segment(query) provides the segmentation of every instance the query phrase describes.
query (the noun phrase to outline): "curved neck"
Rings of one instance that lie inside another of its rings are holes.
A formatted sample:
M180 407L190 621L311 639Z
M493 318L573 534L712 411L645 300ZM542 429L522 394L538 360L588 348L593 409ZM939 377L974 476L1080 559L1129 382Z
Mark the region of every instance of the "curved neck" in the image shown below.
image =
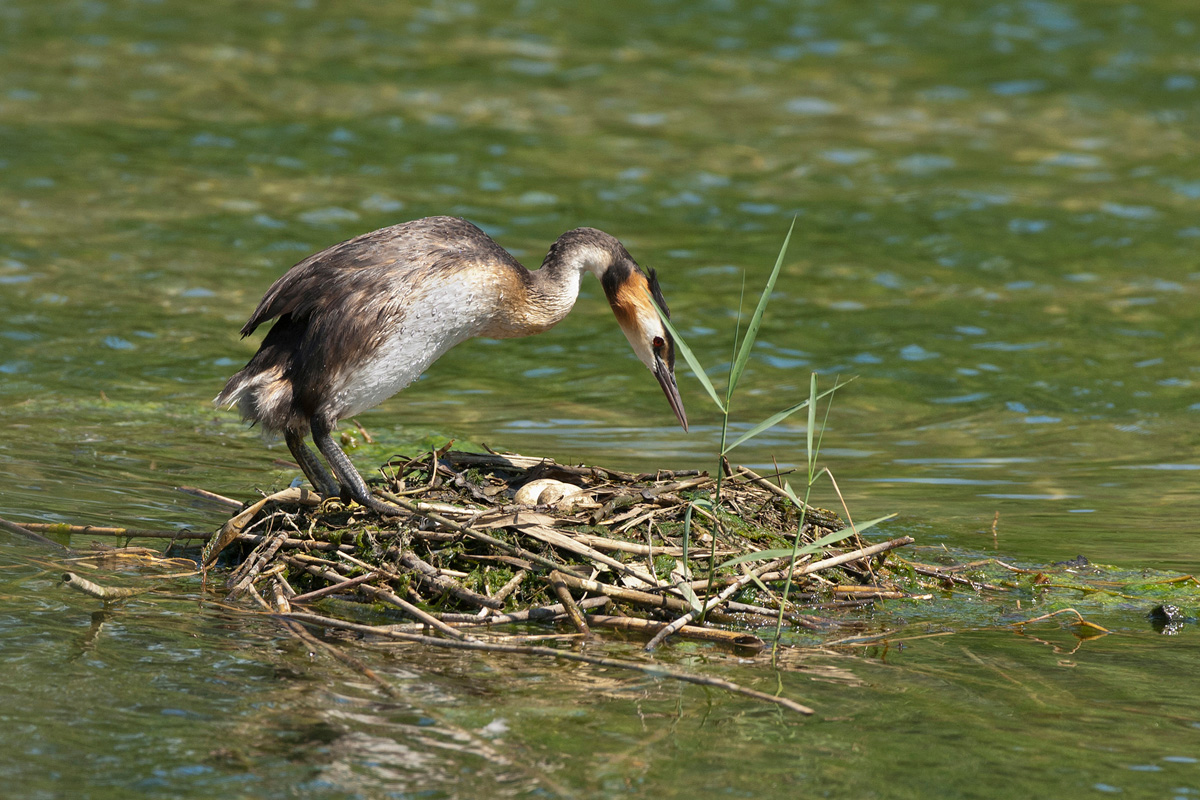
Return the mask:
M548 329L562 320L571 310L576 300L584 273L590 271L602 281L613 265L629 258L623 246L612 236L591 228L579 228L563 234L551 247L540 268L535 271L524 271L522 291L517 292L511 304L506 303L502 311L499 334L494 330L486 335L509 337L532 335Z

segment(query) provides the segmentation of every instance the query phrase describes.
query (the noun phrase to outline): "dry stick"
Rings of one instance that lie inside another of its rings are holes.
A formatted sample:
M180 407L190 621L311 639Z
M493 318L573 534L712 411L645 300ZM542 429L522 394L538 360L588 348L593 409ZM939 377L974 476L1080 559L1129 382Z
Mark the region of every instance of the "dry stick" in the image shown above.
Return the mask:
M639 509L631 512L629 517L624 521L615 519L610 521L610 525L616 525L623 522L619 527L611 529L613 533L623 533L627 530L634 527L651 518L663 509L653 508L648 511L643 512Z
M452 638L463 639L465 636L423 610L399 597L392 592L363 583L357 587L370 595L397 606L414 618ZM341 584L348 580L336 572L306 561L300 556L285 556L284 561L307 571L330 582Z
M258 578L259 574L271 561L284 543L287 537L281 533L267 534L264 540L242 564L227 581L229 588L226 598L228 600L236 599L245 591L247 586L254 582Z
M283 540L283 546L289 550L309 550L325 552L352 552L356 549L353 544L335 544L331 542L323 542L293 537L288 537ZM272 535L270 534L257 534L243 533L238 535L237 540L241 542L258 545Z
M26 538L37 543L69 551L69 548L53 540L39 534L27 528L0 518L0 528L9 532Z
M661 495L698 487L715 481L706 475L685 480L644 489L640 493L643 499L648 500L652 499Z
M586 533L570 532L571 538L597 549L628 553L645 556L660 555L672 556L677 558L683 555L682 547L660 546L654 546L631 542L621 541ZM689 551L689 556L698 559L707 557L708 552L699 553L693 549ZM716 550L718 556L736 555L738 551L720 549ZM635 521L639 524L647 519L648 515Z
M288 598L284 590L283 585L278 575L274 575L271 580L272 598L274 606L274 610L279 613L290 613L292 609Z
M794 571L793 578L814 573L836 566L872 556L906 545L911 544L915 541L912 537L904 536L873 545L808 564ZM779 577L773 577L769 574L760 576L764 580L781 580L786 575L780 572Z
M206 545L201 558L201 567L208 567L221 551L240 535L262 508L270 502L293 502L305 505L319 505L321 497L310 490L302 488L289 488L270 495L261 499L229 519Z
M571 595L562 575L558 570L551 572L548 579L555 593L564 607L573 626L586 638L590 638L592 634L582 612Z
M653 638L645 645L644 649L651 652L668 637L676 632L699 615L707 612L730 598L735 594L764 573L778 566L781 560L771 562L748 574L741 577L737 581L703 604L700 610L691 610L657 632Z
M281 563L277 565L280 568L272 573L272 580L278 584L280 589L289 600L297 596L297 593L285 576L287 566Z
M477 530L463 526L435 513L421 510L415 505L390 492L379 492L384 499L413 514L430 520L468 537L502 550L510 554L542 565L550 569L569 570L565 565L540 555L510 544Z
M803 715L816 713L812 709L792 700L751 689L721 679L673 671L657 664L588 656L578 653L545 647L512 645L474 640L459 641L406 633L353 623L313 614L293 612L285 618L313 625L341 628L361 633L377 635L418 644L444 648L540 656L586 663L591 665L636 671L655 678L668 678L697 685L709 686L774 704Z
M655 577L644 570L638 569L605 555L594 548L580 542L574 538L544 525L535 523L529 524L518 521L506 526L520 533L608 566L619 573L627 575L652 586L659 586Z
M398 553L400 563L417 573L416 577L423 583L443 594L451 594L473 605L488 608L499 609L503 608L503 601L480 594L464 587L456 581L439 573L437 569L410 551ZM388 553L398 552L397 548L391 548Z
M131 597L150 591L150 589L141 589L106 587L87 580L71 572L65 572L63 576L63 582L67 587L93 597L106 601Z
M417 507L422 513L428 511L454 516L459 516L469 518L480 515L481 509L468 507L456 506L449 503L435 502L418 502Z
M914 539L910 537L900 537L888 541L801 566L791 573L793 578L800 577L894 549L898 547L913 543ZM758 576L761 581L768 582L784 580L787 575L786 571L770 572ZM704 581L696 581L691 584L693 589L703 588L708 584ZM728 582L735 579L725 578L721 582Z
M758 650L765 649L766 645L762 639L752 634L690 625L686 625L676 633L685 638L716 642L728 645ZM667 623L633 617L598 615L592 615L587 618L592 626L647 632L656 632L667 625Z
M789 501L794 502L787 492L745 466L738 466L738 472L742 475L747 477L755 484ZM805 504L801 510L805 510L807 521L813 522L826 526L830 524L840 524L842 521L826 510Z
M517 572L512 578L493 595L493 598L502 604L498 607L503 609L503 605L506 600L520 585L527 576L528 572L522 569Z
M482 618L475 614L443 613L437 616L445 623L464 628L475 627L487 627L529 621L550 621L566 616L566 608L561 604L535 607L522 611ZM613 602L609 597L593 597L577 601L576 605L581 609L588 609L606 606ZM403 624L388 627L394 630L414 630L419 626Z
M679 598L619 587L589 579L583 579L565 574L561 576L564 583L570 587L597 594L601 594L638 605L684 612L689 611L691 607L687 602Z
M680 613L685 613L693 609L686 600L672 596L655 594L608 584L589 579L583 579L568 575L563 575L563 580L568 586L595 594L599 594L621 601L644 607L664 609ZM741 623L743 620L718 612L708 613L708 618L715 622L730 623ZM772 616L768 619L772 624L776 619ZM580 601L581 606L588 601Z
M177 490L212 502L234 510L239 510L243 507L244 503L228 497L214 493L210 491L194 487L184 486L178 486Z
M369 444L373 444L375 440L374 439L360 422L356 419L352 419L351 421L356 427L363 437L365 442Z
M840 595L846 597L881 599L902 599L909 596L900 591L881 588L877 586L863 585L841 585L833 587L832 591L835 596Z

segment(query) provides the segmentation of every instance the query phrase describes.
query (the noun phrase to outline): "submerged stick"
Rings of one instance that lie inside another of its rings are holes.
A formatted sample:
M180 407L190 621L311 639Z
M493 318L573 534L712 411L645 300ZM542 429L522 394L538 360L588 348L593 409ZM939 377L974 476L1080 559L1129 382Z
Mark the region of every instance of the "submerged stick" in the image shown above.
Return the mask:
M23 537L31 541L63 550L70 550L67 547L53 540L39 534L27 528L0 518L0 528L9 532Z
M75 535L84 535L119 538L191 539L209 539L213 534L205 532L195 532L188 530L174 531L81 525L75 525L60 523L26 523L22 526L29 530L41 533L61 533Z
M1064 613L1074 614L1080 625L1097 630L1106 634L1111 633L1109 630L1097 624L1090 622L1084 618L1082 614L1073 608L1065 608L1059 610L1035 617L1027 620L1011 623L1011 627L1023 628L1023 626L1034 622L1043 621Z
M104 586L90 581L70 572L65 572L63 576L63 583L69 588L95 598L107 601L132 597L150 591L150 589L140 589L113 587Z
M586 638L591 637L591 632L582 612L571 595L562 573L555 571L550 573L548 578L552 588L565 609L568 617L578 632Z
M697 640L710 641L733 646L757 650L765 649L766 644L758 635L692 625L685 625L675 633L680 636ZM592 626L654 633L666 627L668 623L655 621L634 617L599 615L592 615L587 618Z
M814 710L788 698L765 693L717 678L674 671L656 663L645 663L589 656L575 652L544 647L511 645L475 640L459 641L406 633L357 624L313 614L293 612L283 618L313 625L342 628L347 630L441 648L540 656L639 672L649 677L662 678L717 688L773 704L802 715L812 715Z

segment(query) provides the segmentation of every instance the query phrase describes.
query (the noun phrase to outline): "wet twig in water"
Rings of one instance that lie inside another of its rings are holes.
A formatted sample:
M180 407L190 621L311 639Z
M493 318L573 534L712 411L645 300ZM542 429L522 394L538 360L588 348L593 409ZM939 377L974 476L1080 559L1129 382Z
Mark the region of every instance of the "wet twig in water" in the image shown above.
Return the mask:
M150 589L138 589L104 586L88 580L70 572L65 572L62 577L63 584L69 588L87 595L107 602L120 599L124 599L151 591Z
M675 671L654 663L645 663L589 656L574 652L534 646L523 646L474 640L457 641L406 633L349 622L313 614L292 612L284 618L312 625L337 628L434 647L541 656L639 672L651 677L663 678L717 688L774 704L805 716L815 713L812 709L788 698L765 693L722 679Z

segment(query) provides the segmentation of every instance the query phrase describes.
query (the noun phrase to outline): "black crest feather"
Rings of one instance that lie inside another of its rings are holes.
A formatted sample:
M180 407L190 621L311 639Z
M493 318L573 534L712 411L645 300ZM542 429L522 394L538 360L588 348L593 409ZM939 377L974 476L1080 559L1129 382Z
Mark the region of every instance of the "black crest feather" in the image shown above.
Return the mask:
M648 282L652 297L657 305L661 308L665 315L670 319L670 311L663 296L657 276L656 271L650 267L647 271Z

